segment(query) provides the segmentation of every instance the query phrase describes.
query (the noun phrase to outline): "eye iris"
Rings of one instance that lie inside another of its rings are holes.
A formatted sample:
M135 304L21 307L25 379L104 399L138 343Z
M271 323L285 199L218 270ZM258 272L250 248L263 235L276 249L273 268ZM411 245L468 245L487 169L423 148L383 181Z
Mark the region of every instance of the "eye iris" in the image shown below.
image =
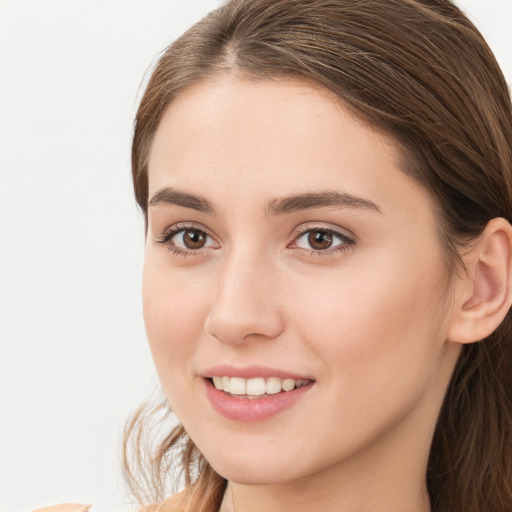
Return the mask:
M308 243L313 249L322 250L328 249L332 245L333 237L331 233L324 231L311 231L308 236Z
M186 230L183 235L183 242L185 246L189 249L198 249L203 248L206 242L206 238L205 233L197 230Z

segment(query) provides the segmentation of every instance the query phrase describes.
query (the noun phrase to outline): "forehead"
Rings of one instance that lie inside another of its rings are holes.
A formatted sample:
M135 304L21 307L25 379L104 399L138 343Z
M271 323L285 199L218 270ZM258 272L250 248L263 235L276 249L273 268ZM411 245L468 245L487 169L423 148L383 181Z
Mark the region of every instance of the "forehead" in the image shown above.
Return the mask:
M347 109L345 105L330 92L316 85L292 80L247 80L228 75L193 85L176 98L165 112L155 136L149 158L149 196L167 186L200 191L201 195L216 195L225 200L231 191L251 202L268 200L270 196L295 194L310 190L336 190L392 202L407 187L419 187L399 169L402 153L393 141L364 123Z

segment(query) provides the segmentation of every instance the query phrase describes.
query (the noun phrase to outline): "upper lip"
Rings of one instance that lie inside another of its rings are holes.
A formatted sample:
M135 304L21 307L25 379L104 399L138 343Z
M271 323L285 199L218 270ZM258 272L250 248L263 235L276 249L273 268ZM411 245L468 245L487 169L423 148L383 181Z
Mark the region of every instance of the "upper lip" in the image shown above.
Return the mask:
M200 374L205 378L211 378L215 376L219 376L238 377L246 379L261 377L265 378L276 377L283 379L306 380L315 380L307 376L267 366L253 365L241 367L237 367L227 364L221 364L206 369Z

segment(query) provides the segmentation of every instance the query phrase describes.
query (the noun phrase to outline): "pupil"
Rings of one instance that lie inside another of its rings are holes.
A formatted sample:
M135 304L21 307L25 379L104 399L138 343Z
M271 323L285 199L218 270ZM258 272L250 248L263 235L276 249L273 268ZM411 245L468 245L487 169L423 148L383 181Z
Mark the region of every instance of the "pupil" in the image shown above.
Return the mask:
M323 231L312 231L308 237L308 241L311 247L315 249L322 250L329 248L332 244L332 236L330 233Z
M198 249L203 247L205 243L205 234L200 231L186 231L183 240L186 247L190 249Z

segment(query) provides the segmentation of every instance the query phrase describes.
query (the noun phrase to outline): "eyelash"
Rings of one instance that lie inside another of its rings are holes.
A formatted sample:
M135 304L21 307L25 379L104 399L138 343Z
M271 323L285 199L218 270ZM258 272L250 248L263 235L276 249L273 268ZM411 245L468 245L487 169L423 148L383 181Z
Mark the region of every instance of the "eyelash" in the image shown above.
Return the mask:
M334 229L320 226L309 226L292 233L293 241L291 245L303 250L309 251L309 255L317 257L343 253L348 250L355 243L354 239L343 233ZM297 247L297 241L307 234L316 232L323 233L332 236L333 240L338 239L339 244L324 250L306 249Z
M180 223L172 226L167 229L157 238L156 242L167 247L170 252L174 255L177 255L185 257L189 255L194 255L201 254L202 249L194 250L186 250L172 245L171 240L180 233L188 231L195 231L203 234L207 237L212 238L205 230L193 225Z
M345 234L330 228L315 226L310 226L294 232L292 236L293 242L286 247L295 247L302 250L307 250L311 256L322 256L331 255L334 253L343 253L348 250L356 241ZM188 231L195 231L201 233L207 237L213 239L205 230L193 225L180 223L172 226L164 231L156 240L157 243L166 246L173 255L177 255L185 257L191 255L200 255L203 251L204 247L196 250L188 250L172 245L173 238L180 233ZM324 250L307 249L296 246L298 240L307 234L313 232L317 232L326 234L342 243L334 247L330 247Z

